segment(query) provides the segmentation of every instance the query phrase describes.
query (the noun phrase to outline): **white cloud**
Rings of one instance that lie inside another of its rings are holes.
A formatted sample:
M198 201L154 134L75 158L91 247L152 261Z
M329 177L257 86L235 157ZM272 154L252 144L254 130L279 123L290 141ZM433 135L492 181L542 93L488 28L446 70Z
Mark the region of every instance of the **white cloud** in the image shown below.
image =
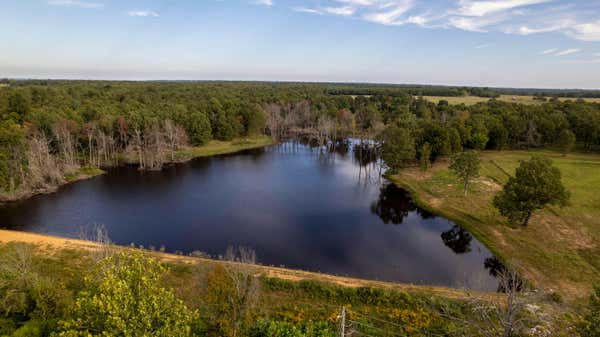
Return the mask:
M542 33L550 32L558 30L562 28L563 27L558 26L554 26L538 28L532 28L525 26L520 26L516 32L516 33L522 35L526 35Z
M582 50L573 48L572 49L568 49L558 52L555 54L553 55L559 56L563 56L572 54L580 52Z
M159 13L152 11L140 10L142 11L130 11L127 13L129 16L136 17L158 17L160 16Z
M459 29L475 32L487 32L486 26L490 25L492 22L488 20L483 20L479 18L454 17L453 17L449 19L449 25Z
M553 0L493 0L483 1L463 0L459 1L460 6L456 13L465 16L477 16L479 17L520 7L544 3L548 2Z
M424 25L428 22L428 19L423 16L416 15L414 16L410 16L407 20L408 23L412 23L414 24L423 26Z
M369 21L386 25L397 25L406 23L407 21L400 18L413 7L413 0L405 0L392 3L388 3L382 6L383 10L366 13L363 17L364 19Z
M578 40L587 41L600 41L600 21L595 22L583 23L574 25L568 34L574 38Z
M322 9L324 12L335 15L348 16L355 14L356 8L349 6L343 6L341 7L326 7Z
M319 14L319 15L323 14L322 12L316 9L304 7L293 7L292 10L298 12L313 14Z
M553 49L548 49L541 52L540 54L545 55L550 54L552 54L558 51L557 50L556 48L551 48Z
M482 49L486 48L490 46L490 44L483 44L475 46L475 49Z
M100 3L76 0L48 0L48 4L56 6L75 7L85 8L89 9L93 9L102 8L104 5Z
M257 0L256 3L260 5L271 6L273 6L274 3L273 0Z
M583 0L575 2L564 0L442 0L432 1L410 0L319 0L321 6L291 7L293 11L315 14L326 14L356 18L384 25L401 25L409 23L428 28L455 28L472 32L499 32L526 36L544 33L559 33L580 41L600 41L600 22L597 15L600 11L600 2ZM252 0L272 5L272 0Z
M368 6L373 5L378 1L376 0L335 0L335 1L355 6Z

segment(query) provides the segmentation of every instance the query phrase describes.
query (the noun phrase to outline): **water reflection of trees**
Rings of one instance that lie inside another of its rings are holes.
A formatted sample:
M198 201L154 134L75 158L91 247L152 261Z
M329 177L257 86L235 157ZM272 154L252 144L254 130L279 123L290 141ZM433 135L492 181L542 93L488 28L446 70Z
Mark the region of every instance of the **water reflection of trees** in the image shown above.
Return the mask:
M487 269L490 275L494 277L497 277L502 274L506 272L506 268L504 265L500 260L495 257L485 258L484 265L485 269Z
M379 216L385 224L401 224L408 213L417 209L415 204L406 191L393 184L387 184L381 187L379 196L377 200L371 204L371 212Z
M471 245L472 238L471 234L459 226L455 225L449 230L441 233L441 237L444 244L457 254L461 254L470 252L471 250L470 243Z
M506 292L508 287L510 289L514 289L517 291L522 291L526 286L526 281L522 278L516 273L512 270L506 267L498 258L494 257L490 257L485 259L484 264L485 269L487 269L490 275L501 280L498 286L497 292ZM508 279L506 279L508 275L513 276Z
M387 183L380 187L380 192L377 200L372 203L370 208L372 213L378 215L385 224L401 224L406 216L411 212L415 212L423 219L431 219L436 217L436 215L418 207L413 201L409 193L405 190L391 183Z

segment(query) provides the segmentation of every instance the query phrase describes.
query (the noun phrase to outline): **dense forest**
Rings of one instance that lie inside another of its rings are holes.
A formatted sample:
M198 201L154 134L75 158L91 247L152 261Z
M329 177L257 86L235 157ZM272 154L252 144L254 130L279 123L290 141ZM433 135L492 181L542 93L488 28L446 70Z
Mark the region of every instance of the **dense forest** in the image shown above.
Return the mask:
M66 176L84 167L105 167L134 162L143 170L159 169L166 163L179 160L178 153L183 148L202 145L212 140L228 140L266 134L278 140L289 137L307 137L320 144L348 136L363 138L379 137L383 142L394 146L394 156L386 160L391 168L432 161L465 149L488 149L558 147L566 151L575 146L588 151L600 149L600 104L581 100L548 102L540 105L524 105L491 100L473 106L451 105L443 100L435 104L413 94L434 94L436 90L447 90L446 96L466 90L476 95L475 89L426 87L433 91L412 92L416 88L398 86L301 83L234 82L114 82L92 81L7 81L0 89L0 193L3 199L8 199L63 182ZM491 94L482 88L478 95Z

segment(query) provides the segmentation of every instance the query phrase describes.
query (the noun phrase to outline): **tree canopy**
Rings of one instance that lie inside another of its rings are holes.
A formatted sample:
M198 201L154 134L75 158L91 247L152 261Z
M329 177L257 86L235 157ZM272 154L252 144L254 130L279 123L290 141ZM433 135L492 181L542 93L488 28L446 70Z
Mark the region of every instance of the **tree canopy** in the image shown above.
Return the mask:
M514 177L510 177L508 181L501 192L494 197L493 203L503 216L507 217L510 223L516 224L527 225L534 211L544 208L547 205L556 205L563 206L567 205L570 195L561 182L561 174L559 169L553 166L551 160L541 156L537 155L532 157L529 161L522 161L516 171Z

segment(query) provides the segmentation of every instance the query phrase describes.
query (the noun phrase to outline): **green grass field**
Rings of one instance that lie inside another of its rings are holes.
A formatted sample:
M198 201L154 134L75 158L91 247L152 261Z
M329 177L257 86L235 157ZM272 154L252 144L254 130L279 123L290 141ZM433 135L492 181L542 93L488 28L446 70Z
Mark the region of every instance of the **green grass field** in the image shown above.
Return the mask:
M595 283L600 283L600 155L590 154L570 154L564 157L556 152L544 151L536 152L550 157L562 173L564 183L571 193L571 205L565 208L549 207L534 214L529 226L525 228L514 228L509 226L506 221L491 204L493 196L499 191L518 165L519 160L527 160L533 152L521 151L483 152L481 176L471 186L467 197L463 196L460 183L447 169L448 162L436 163L430 171L423 173L417 169L407 169L390 179L411 191L421 205L464 226L501 258L516 268L538 288L558 290L568 301L578 302L586 297Z
M482 102L487 102L489 98L473 96L454 97L432 96L422 96L427 100L428 100L437 104L441 100L445 100L454 105L458 104L473 105ZM534 100L533 96L524 96L506 95L502 95L497 99L501 101L510 102L524 104L540 104L545 103L538 100ZM585 101L590 102L600 103L600 98L585 98ZM561 101L569 100L569 98L560 98Z

